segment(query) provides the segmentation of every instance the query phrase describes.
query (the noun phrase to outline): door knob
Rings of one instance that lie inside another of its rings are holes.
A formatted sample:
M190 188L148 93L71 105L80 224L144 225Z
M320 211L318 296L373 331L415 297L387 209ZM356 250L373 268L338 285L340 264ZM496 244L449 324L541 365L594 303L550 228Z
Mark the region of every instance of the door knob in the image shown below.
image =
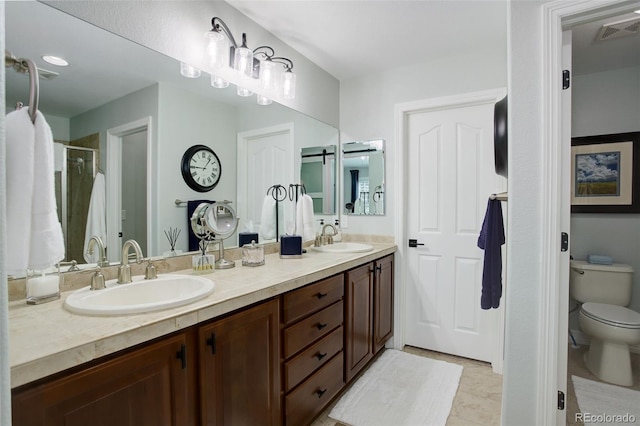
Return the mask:
M425 244L423 243L418 243L416 239L409 239L409 247L413 247L422 246Z

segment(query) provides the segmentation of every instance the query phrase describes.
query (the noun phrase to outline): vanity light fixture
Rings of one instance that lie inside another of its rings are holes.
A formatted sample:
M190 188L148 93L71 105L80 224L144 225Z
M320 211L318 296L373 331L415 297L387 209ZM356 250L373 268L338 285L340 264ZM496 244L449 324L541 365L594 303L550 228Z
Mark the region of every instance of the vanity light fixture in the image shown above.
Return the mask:
M58 66L65 67L69 65L68 61L60 57L55 56L51 55L45 55L41 57L44 61L50 64Z
M219 17L213 17L211 21L212 29L205 34L207 39L205 57L206 61L213 73L211 79L211 86L218 88L228 87L228 82L218 75L223 69L229 68L240 74L241 83L237 87L237 95L242 96L249 96L253 94L251 90L242 86L242 81L248 82L258 80L260 89L266 94L257 96L258 105L268 105L272 102L268 95L280 94L284 99L295 99L296 76L292 71L294 62L284 57L276 57L274 49L269 46L261 46L252 50L247 46L246 33L242 33L242 44L239 46L228 27Z
M181 62L180 65L180 72L182 76L189 78L196 78L200 77L201 73L201 70L186 63Z

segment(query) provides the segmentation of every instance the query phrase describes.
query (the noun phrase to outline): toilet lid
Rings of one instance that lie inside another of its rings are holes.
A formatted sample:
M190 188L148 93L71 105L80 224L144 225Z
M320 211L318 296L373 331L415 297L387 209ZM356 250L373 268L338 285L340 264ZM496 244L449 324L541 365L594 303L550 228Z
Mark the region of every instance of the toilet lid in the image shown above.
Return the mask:
M630 328L640 328L640 313L634 311L625 307L608 304L596 303L589 302L583 304L581 310L584 315L594 320L619 327Z

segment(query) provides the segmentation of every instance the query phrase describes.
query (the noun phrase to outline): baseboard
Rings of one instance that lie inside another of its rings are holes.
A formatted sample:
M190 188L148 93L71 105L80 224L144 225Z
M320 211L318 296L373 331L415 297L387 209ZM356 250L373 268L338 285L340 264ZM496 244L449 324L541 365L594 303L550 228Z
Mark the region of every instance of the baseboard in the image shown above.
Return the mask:
M582 330L570 329L571 332L578 345L583 346L590 346L590 337L581 331ZM634 345L629 348L631 353L640 354L640 345ZM571 338L569 335L569 343L572 344Z

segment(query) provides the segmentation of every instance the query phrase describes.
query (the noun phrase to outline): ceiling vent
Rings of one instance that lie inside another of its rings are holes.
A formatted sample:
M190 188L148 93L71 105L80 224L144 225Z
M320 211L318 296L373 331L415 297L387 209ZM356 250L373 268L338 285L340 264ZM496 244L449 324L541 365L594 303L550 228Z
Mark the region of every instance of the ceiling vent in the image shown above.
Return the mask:
M616 22L610 23L603 25L598 34L597 39L599 41L612 39L629 36L636 34L640 31L640 17L636 18L634 18Z
M59 75L59 73L41 68L38 68L38 75L40 79L45 80L51 80L55 78Z

